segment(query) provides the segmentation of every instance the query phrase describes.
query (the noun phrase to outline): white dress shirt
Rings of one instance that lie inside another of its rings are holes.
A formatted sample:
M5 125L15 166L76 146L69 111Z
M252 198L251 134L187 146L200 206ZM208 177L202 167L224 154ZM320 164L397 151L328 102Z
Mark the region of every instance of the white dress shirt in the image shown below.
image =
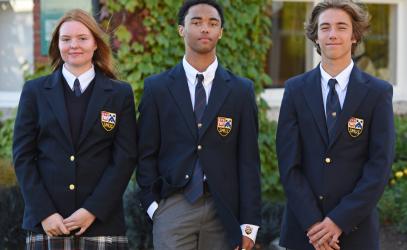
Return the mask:
M74 82L76 78L78 78L80 85L81 93L83 93L95 77L95 70L93 64L91 68L77 77L68 70L65 66L65 63L62 68L62 74L69 86L72 91L74 91Z
M350 64L341 72L336 76L331 76L323 69L322 64L320 64L321 78L321 85L323 101L325 113L326 115L326 103L329 91L328 81L333 78L337 80L338 84L335 85L335 89L338 95L341 108L343 108L343 104L345 100L346 94L351 72L353 68L354 64L355 63L351 60Z
M203 86L205 90L207 103L208 103L211 90L213 82L218 65L218 61L216 57L213 63L209 65L207 69L203 72L200 72L193 67L193 66L189 64L184 56L182 64L185 71L189 90L191 99L192 107L194 110L195 98L195 90L197 82L196 74L203 74L204 76ZM241 226L242 234L250 238L255 242L259 226L247 224L242 224ZM158 207L158 203L155 201L147 208L147 213L152 220L154 213ZM246 227L250 227L251 231L249 235L246 232ZM203 177L206 179L206 176Z
M215 78L215 74L218 66L218 62L216 56L214 62L208 66L208 67L204 72L200 72L191 66L187 61L185 57L183 59L183 67L185 71L186 75L191 99L192 107L194 110L195 98L195 90L197 83L197 79L196 75L198 74L202 74L204 76L203 85L206 95L206 102L208 103L209 98L211 89L212 87L213 79Z

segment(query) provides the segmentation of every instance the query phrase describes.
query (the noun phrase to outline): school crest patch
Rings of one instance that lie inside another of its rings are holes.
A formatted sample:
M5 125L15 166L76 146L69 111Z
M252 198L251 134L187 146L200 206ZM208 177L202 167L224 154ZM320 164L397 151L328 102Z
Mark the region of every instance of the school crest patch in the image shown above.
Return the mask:
M117 119L116 114L117 113L113 113L105 111L101 111L101 122L102 126L106 131L110 131L115 127Z
M362 133L364 124L364 120L359 118L351 117L348 121L348 133L349 133L351 137L357 137Z
M217 120L217 130L221 136L226 136L229 134L232 129L232 118L220 117L218 117Z

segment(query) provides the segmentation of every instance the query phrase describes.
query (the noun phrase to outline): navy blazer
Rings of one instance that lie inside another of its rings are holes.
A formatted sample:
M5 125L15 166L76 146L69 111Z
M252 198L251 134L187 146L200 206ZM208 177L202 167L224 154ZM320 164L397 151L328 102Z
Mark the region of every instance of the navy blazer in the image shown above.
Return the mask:
M112 80L96 69L95 83L88 105L76 151L73 144L69 125L67 111L64 98L61 68L50 75L29 81L24 86L21 96L15 123L13 146L13 153L15 169L25 202L23 228L38 233L44 233L40 222L53 213L58 213L64 218L68 217L79 208L85 208L97 217L96 219L83 235L88 236L113 235L125 235L125 229L122 196L136 163L136 123L134 99L130 85L116 80ZM102 127L101 111L117 114L114 128L108 131Z
M290 79L286 82L284 95L280 112L277 134L277 151L281 181L286 194L287 204L282 222L280 244L291 249L313 249L306 235L307 229L327 216L335 222L343 231L340 240L341 249L352 250L368 249L372 250L379 249L379 225L376 205L387 183L393 160L395 134L393 121L392 98L392 86L386 82L364 73L354 66L351 73L343 108L336 122L336 132L333 140L329 142L322 96L320 67L317 67L311 71ZM358 121L358 126L353 122Z
M227 233L231 246L240 245L242 234L240 224L251 224L260 225L260 164L257 139L258 131L257 108L255 101L252 81L238 77L218 65L210 94L207 108L202 119L202 127L198 130L194 115L185 72L181 62L172 69L163 73L149 77L145 80L144 93L139 108L140 115L138 122L138 148L139 156L137 174L137 182L141 188L140 197L142 205L146 210L153 201L159 201L183 189L192 175L194 164L198 156L207 179L208 184L215 202L218 213ZM218 130L222 130L222 124L218 125L219 117L230 118L232 129L223 137ZM197 150L198 145L202 146L201 150Z

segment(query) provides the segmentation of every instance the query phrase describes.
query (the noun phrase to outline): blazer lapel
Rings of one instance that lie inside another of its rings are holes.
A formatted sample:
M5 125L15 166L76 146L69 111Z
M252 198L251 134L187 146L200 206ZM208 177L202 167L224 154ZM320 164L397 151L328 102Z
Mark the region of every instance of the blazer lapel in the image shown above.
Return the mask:
M96 119L101 116L102 107L106 102L111 95L112 87L111 79L105 76L103 73L96 69L95 82L92 93L90 98L85 117L83 123L82 128L78 142L79 147L83 141L86 137L90 130L94 125ZM120 117L117 118L120 119Z
M188 84L185 72L183 68L182 63L178 63L169 73L169 75L172 80L167 85L168 88L175 101L185 120L193 137L196 138L197 134L197 127L192 107L191 96L188 88Z
M369 90L369 85L365 83L367 83L367 79L364 78L360 70L355 65L352 70L349 81L346 93L345 101L344 102L342 111L335 126L336 131L332 141L330 142L329 147L331 147L338 137L344 130L344 126L347 126L348 121L354 113L362 101Z
M63 86L61 68L57 69L54 72L43 85L46 90L45 95L63 131L65 135L67 140L69 141L70 145L72 145L72 138L69 124L67 115L67 111L65 103L65 99L63 91Z
M229 93L231 88L230 83L230 77L226 70L219 65L216 71L215 77L213 81L207 107L203 116L202 121L203 125L201 129L199 129L199 138L201 138L204 134L208 128L211 122L215 117Z
M326 125L326 121L325 112L323 105L322 91L321 86L321 76L319 66L318 66L311 71L305 79L305 83L303 86L303 92L306 100L312 112L312 114L317 125L321 136L326 145L328 145L328 133Z

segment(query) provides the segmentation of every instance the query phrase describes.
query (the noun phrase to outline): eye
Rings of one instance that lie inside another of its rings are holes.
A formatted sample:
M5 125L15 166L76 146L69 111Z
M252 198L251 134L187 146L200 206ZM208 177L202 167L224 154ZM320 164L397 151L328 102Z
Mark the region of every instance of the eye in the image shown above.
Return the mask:
M60 41L65 42L69 41L71 39L67 38L61 38Z
M88 38L86 37L81 37L80 40L83 41L88 40Z

